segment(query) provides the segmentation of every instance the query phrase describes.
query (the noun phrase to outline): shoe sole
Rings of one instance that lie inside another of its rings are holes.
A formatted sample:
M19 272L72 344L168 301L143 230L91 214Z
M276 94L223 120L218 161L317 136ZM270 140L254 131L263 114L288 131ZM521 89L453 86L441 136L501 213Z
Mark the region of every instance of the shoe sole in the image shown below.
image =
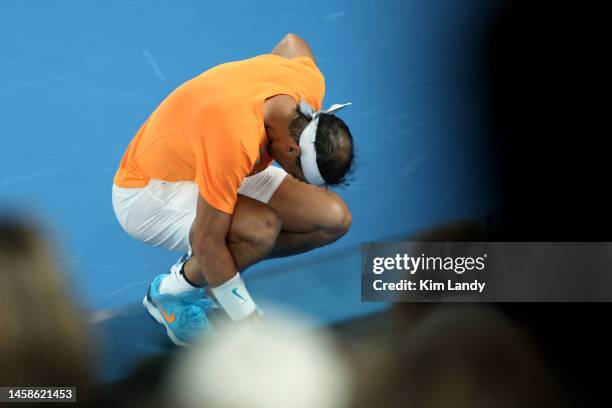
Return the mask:
M143 297L143 305L153 319L158 323L163 325L166 329L168 336L174 344L183 347L188 347L191 345L185 342L178 339L166 322L155 305L148 301L147 296Z

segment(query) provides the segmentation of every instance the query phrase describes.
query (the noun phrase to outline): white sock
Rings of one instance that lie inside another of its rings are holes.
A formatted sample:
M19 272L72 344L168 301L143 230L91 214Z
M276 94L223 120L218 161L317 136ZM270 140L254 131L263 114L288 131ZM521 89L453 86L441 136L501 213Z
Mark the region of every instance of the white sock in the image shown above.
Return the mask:
M193 291L200 289L200 288L193 286L186 280L184 276L181 272L182 265L175 265L171 268L171 272L161 281L159 289L159 294L177 295L182 294L186 292Z

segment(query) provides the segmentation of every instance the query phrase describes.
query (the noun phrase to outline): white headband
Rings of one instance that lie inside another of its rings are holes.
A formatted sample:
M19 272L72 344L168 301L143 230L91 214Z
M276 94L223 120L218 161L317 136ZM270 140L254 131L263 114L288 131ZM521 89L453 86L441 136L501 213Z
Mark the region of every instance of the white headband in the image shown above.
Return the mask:
M314 185L321 186L325 184L325 181L321 175L318 167L315 146L315 142L318 124L321 113L332 114L353 103L337 104L333 104L330 108L323 112L314 110L306 101L302 99L299 106L301 112L311 120L303 130L300 136L299 143L301 154L300 158L303 172L307 182Z

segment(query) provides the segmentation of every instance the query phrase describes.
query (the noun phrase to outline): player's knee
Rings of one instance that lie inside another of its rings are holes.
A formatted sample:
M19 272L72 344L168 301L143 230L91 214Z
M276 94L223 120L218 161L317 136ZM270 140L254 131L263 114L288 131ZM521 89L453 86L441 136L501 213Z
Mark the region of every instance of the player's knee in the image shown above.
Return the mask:
M339 237L346 234L350 229L352 225L352 215L346 204L339 196L335 196L335 198L331 201L327 210L327 223L326 229Z
M268 250L274 246L282 225L281 219L273 209L269 208L264 211L259 211L249 229L245 231L246 239L250 244L264 251Z

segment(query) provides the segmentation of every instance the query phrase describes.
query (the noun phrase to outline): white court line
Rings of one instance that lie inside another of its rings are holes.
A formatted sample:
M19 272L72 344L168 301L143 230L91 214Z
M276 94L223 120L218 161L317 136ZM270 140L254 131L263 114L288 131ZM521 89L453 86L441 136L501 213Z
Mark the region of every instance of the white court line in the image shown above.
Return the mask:
M57 81L68 80L89 73L93 71L93 69L88 69L86 70L77 71L49 77L38 80L29 81L23 82L17 82L0 88L0 92L11 90L19 89L28 87L40 85L51 82Z
M160 68L155 61L152 56L148 49L144 49L143 52L147 60L147 61L155 75L163 82L167 81L166 80L166 79L162 72Z
M103 321L108 320L112 318L118 314L116 311L110 310L100 310L91 313L88 318L89 323L97 323Z
M323 20L328 21L332 21L342 17L347 13L345 12L347 11L343 10L328 15L324 17L323 16Z
M104 297L111 297L125 291L136 287L147 283L147 281L141 280L143 281L139 281L126 284L115 290L109 292L104 295Z
M33 173L17 175L10 178L6 180L0 181L0 188L4 188L24 181L34 179L45 176L51 174L57 173L63 170L63 168L52 168L44 170Z

